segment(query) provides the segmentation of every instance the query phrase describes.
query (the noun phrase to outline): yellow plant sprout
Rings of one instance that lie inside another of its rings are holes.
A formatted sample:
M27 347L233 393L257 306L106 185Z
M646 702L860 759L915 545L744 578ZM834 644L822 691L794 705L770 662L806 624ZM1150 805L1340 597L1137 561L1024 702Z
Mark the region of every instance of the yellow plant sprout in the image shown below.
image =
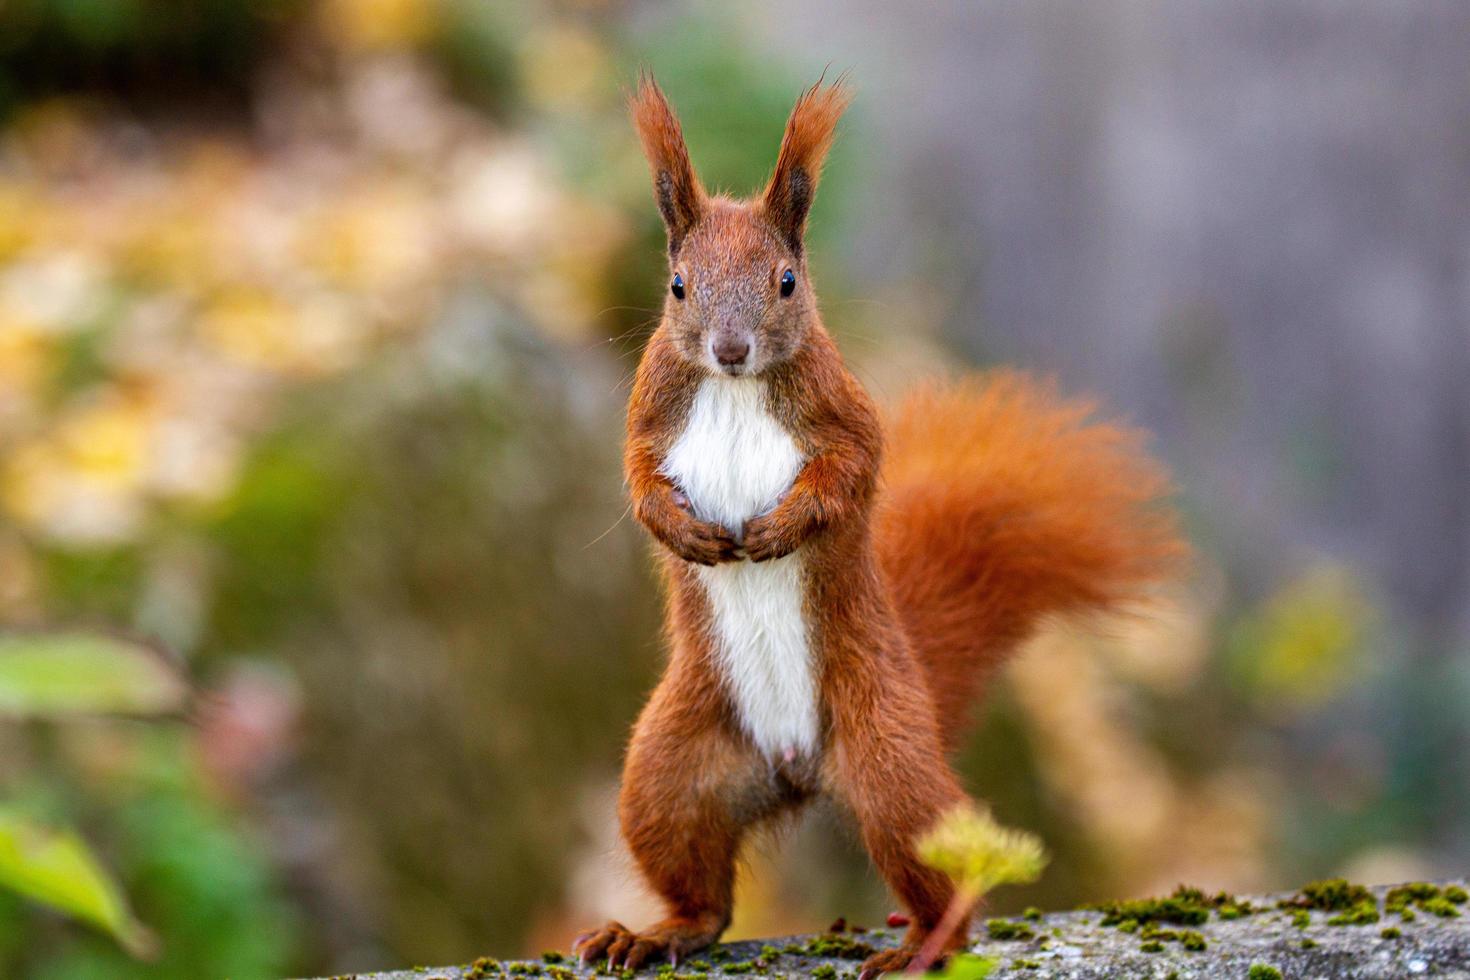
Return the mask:
M1044 846L1038 837L1027 832L1002 826L985 810L962 804L948 813L917 842L917 853L923 862L952 878L958 890L977 899L999 885L1032 883L1039 877L1047 862Z
M939 925L932 931L909 967L909 973L923 973L939 958L944 941L954 932L986 893L1001 885L1030 883L1039 877L1048 860L1043 844L1034 834L1001 826L988 811L962 803L944 815L932 829L915 841L916 851L922 861L945 874L954 882L956 891ZM977 960L978 971L968 971L979 978L989 972L989 965Z

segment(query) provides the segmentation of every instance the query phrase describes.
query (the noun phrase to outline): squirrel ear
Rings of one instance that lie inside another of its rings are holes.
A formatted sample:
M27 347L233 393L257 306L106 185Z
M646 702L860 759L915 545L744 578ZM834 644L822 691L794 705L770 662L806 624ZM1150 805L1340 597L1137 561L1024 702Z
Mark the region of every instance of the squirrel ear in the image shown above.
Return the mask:
M821 79L799 97L787 122L775 171L764 194L764 211L794 253L801 254L806 219L811 206L824 161L834 137L837 122L851 101L851 94L843 74L832 84L824 86Z
M629 100L630 112L653 174L655 197L668 232L670 255L676 254L683 239L702 214L705 195L692 167L679 122L670 105L650 73L642 73L638 86Z

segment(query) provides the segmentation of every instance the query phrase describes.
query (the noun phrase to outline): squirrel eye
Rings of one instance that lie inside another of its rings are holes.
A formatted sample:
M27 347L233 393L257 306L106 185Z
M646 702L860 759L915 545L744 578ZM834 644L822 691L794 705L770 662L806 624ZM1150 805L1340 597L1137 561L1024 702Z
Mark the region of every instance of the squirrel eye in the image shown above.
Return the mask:
M796 283L796 279L792 270L787 269L780 278L780 294L784 297L788 297L792 295Z
M671 284L671 290L673 295L676 299L683 300L685 297L685 285L681 275L676 272Z

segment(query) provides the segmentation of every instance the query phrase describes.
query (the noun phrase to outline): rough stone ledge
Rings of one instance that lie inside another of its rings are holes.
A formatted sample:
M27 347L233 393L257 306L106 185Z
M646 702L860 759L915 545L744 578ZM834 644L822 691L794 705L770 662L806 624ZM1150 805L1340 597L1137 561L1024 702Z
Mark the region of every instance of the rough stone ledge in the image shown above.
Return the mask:
M1253 964L1276 967L1284 980L1411 980L1421 977L1470 980L1470 905L1457 906L1458 916L1443 918L1419 909L1411 922L1383 909L1388 886L1373 887L1381 921L1358 925L1328 925L1334 913L1313 910L1306 928L1297 927L1290 912L1276 909L1277 902L1296 893L1239 897L1262 911L1229 920L1213 914L1203 924L1184 926L1162 923L1162 929L1191 929L1205 937L1206 949L1191 952L1175 941L1163 941L1161 951L1145 952L1146 937L1101 925L1102 912L1086 910L1045 914L1033 921L1013 919L1028 926L1033 938L1005 940L991 938L984 922L977 920L971 951L998 963L990 980L1217 980L1246 980ZM855 980L859 960L780 951L809 945L817 935L724 943L680 966L678 980L690 980L704 971L692 964L708 964L707 980L753 980L757 977L821 977L825 980ZM353 980L507 980L552 980L612 975L574 966L570 959L554 965L536 961L500 961L497 968L471 965L352 975ZM901 930L875 929L845 935L879 949L895 945ZM639 978L657 978L658 966L639 971ZM1436 883L1466 887L1465 878Z

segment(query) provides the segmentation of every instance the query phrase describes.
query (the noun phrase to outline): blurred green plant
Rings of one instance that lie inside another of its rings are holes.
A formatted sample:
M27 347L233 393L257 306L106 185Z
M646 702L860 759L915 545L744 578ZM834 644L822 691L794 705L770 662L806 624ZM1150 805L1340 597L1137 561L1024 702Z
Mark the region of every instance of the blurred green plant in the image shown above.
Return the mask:
M993 888L1009 884L1028 884L1038 879L1048 860L1043 843L1034 834L1001 826L987 810L962 803L943 816L931 830L918 839L915 846L921 860L950 878L955 887L955 893L944 916L916 957L910 969L920 973L937 959L944 941L968 916L978 901ZM986 975L981 964L970 963L957 966L964 978Z
M134 956L147 957L156 953L156 939L133 915L117 883L84 842L74 832L48 829L16 812L0 809L0 885L106 931Z
M246 847L191 774L193 749L189 729L157 722L183 710L189 691L183 676L157 652L135 642L77 632L13 634L0 637L0 732L25 748L0 767L0 967L0 975L28 975L40 978L183 978L211 975L266 978L281 973L292 939L263 862ZM96 936L62 928L35 912L42 907L97 929ZM71 824L87 827L109 856L107 861ZM137 915L119 880L127 881L147 916Z
M1237 681L1249 696L1261 704L1310 708L1328 701L1349 686L1363 660L1363 645L1375 617L1372 605L1348 572L1337 565L1320 565L1292 580L1238 622L1229 639L1229 662Z
M983 980L991 974L998 965L995 959L967 953L959 953L950 957L943 968L927 975L948 980Z
M180 675L155 652L135 643L84 633L0 636L0 717L59 718L81 714L162 715L181 709L187 689Z
M0 636L0 717L64 719L87 713L163 714L181 708L187 689L181 677L152 651L124 641L79 633L43 634ZM119 886L81 838L71 831L48 828L13 808L0 807L0 885L106 931L134 956L146 957L156 952L156 940L133 915Z

